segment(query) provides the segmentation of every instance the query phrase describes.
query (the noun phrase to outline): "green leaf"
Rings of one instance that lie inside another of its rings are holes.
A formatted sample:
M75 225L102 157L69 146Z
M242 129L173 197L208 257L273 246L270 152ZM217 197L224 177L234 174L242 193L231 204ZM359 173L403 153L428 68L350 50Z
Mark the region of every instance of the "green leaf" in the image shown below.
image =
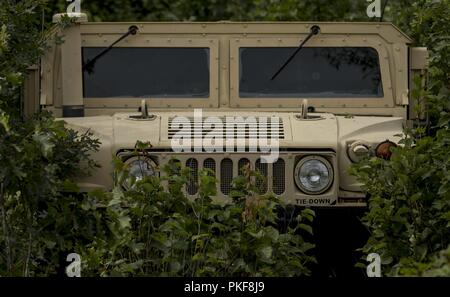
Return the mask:
M131 226L130 221L131 223L131 218L127 216L122 216L118 218L119 223L121 228L130 228Z
M33 139L39 146L42 154L45 158L49 158L53 152L53 147L54 149L55 145L51 140L50 136L47 134L43 134L37 133L33 135Z
M312 235L313 235L313 230L311 226L310 226L302 223L298 225L299 228L307 232Z
M258 249L257 252L257 253L262 259L267 260L271 258L273 250L271 246L265 246L263 247Z

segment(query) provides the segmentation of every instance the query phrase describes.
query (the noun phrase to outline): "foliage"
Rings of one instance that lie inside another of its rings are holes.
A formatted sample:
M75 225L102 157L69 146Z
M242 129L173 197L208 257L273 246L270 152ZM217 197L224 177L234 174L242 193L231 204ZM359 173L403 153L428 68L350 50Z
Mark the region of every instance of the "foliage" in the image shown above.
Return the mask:
M406 130L401 147L394 149L391 161L374 158L368 159L354 166L351 171L364 185L364 189L369 195L369 210L362 220L372 234L363 250L367 253L376 252L380 254L384 265L383 270L386 275L436 275L449 269L433 269L441 251L446 249L450 242L450 174L449 170L450 152L449 148L450 136L449 126L450 122L450 104L449 81L450 66L449 59L450 51L448 39L450 35L450 0L432 1L416 0L418 1L399 1L394 3L388 13L388 18L392 18L414 38L417 46L427 46L430 52L429 83L426 90L420 86L421 77L414 77L416 86L412 92L412 97L426 101L434 127L432 135L424 137L425 130L421 127Z
M258 173L247 171L233 181L233 200L226 204L214 202L211 197L215 194L216 182L208 170L199 172L199 191L195 199L188 198L183 190L189 180L190 168L182 168L179 162L173 160L160 171L165 173L164 177L148 177L138 181L130 176L126 165L121 160L116 159L117 185L111 193L97 191L91 194L91 199L107 202L107 207L102 211L104 230L100 233L111 232L111 236L103 238L97 236L92 243L77 246L77 250L83 261L83 274L90 275L115 276L119 275L172 276L295 276L309 274L308 264L315 260L306 253L314 246L304 240L300 232L313 232L310 225L315 213L307 208L284 228L278 228L277 215L278 209L283 207L276 197L258 195L255 183L251 181ZM126 180L130 181L131 189L125 192L120 185ZM83 206L91 212L99 211L94 204ZM168 185L166 190L162 184Z
M363 250L367 253L379 253L385 266L383 270L387 275L410 274L415 275L420 273L411 269L404 270L402 265L409 265L413 263L427 263L450 244L450 137L449 122L447 121L434 137L423 137L416 142L409 133L401 142L403 146L393 149L393 154L390 161L377 158L373 158L365 160L355 166L352 171L364 185L364 189L369 195L369 210L363 218L363 222L371 232L371 236Z
M36 9L43 4L43 0L35 1L18 1L6 0L2 2L0 9L0 109L7 110L16 114L21 110L19 108L21 92L20 88L28 67L36 63L43 52L45 41L42 37L39 25L39 18L36 14Z
M0 193L0 216L1 220L0 241L0 275L22 275L26 276L40 273L57 266L59 259L58 251L70 248L70 243L61 239L66 235L59 227L70 229L67 220L75 214L70 212L70 203L75 203L74 198L62 196L61 191L73 189L70 180L96 165L89 158L89 153L98 148L98 142L91 139L91 133L80 135L76 131L65 129L63 121L56 121L49 115L45 113L26 121L10 118L4 113L0 113L0 120ZM45 264L41 271L40 264ZM84 167L80 167L80 163L84 163Z
M325 0L307 0L303 1L293 0L257 0L251 1L233 0L132 0L106 0L102 1L82 1L82 8L90 17L91 21L218 21L223 20L246 21L269 21L276 20L280 21L295 20L338 21L343 19L350 20L360 19L368 20L365 14L366 6L365 1L340 0L338 4ZM48 15L65 11L68 2L59 0L49 4Z
M0 7L0 195L0 276L12 276L49 275L58 265L60 252L71 248L71 241L64 236L78 230L76 225L66 224L77 214L71 212L71 207L77 204L77 198L61 194L62 190L74 189L71 180L92 168L94 164L89 158L89 153L98 148L98 142L93 140L90 133L81 135L74 131L65 128L63 122L54 120L51 115L44 113L25 120L20 116L22 87L29 66L36 64L46 47L46 41L52 36L48 30L41 30L39 13L46 1L25 0L21 1L3 0ZM65 19L61 26L66 26L69 22Z
M416 87L413 93L413 98L423 98L429 111L432 124L436 124L439 120L442 114L450 111L450 69L450 0L431 1L427 0L422 0L410 1L402 0L392 2L392 6L389 13L389 18L396 23L409 35L413 38L415 46L423 46L428 48L430 54L428 74L428 83L426 92L420 93L420 88Z

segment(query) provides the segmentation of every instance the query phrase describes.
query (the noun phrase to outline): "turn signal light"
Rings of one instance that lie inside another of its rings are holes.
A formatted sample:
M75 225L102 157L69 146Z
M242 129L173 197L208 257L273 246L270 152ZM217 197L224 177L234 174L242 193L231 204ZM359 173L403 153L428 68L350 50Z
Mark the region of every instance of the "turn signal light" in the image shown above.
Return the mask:
M391 148L393 147L397 147L397 144L388 140L384 141L379 144L378 145L375 150L375 153L377 157L382 158L388 160L391 158L392 153Z

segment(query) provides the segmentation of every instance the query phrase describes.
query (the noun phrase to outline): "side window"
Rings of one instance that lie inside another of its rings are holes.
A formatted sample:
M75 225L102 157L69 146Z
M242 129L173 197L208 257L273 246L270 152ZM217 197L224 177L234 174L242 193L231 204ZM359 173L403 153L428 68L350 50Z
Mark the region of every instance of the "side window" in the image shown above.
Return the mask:
M210 98L210 48L160 47L145 48L141 47L117 47L112 49L98 59L83 71L83 98L142 98L146 97L163 98ZM83 59L83 65L87 64L105 49L101 47L83 47L82 51Z

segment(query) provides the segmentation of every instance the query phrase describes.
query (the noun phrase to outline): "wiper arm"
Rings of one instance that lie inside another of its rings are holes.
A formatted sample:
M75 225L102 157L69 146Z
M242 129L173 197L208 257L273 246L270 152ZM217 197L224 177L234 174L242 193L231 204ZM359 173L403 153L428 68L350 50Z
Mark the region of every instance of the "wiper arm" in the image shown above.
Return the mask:
M87 60L86 64L83 65L83 71L88 71L88 73L92 73L93 69L94 68L97 61L99 59L113 48L114 44L115 45L130 35L136 35L138 31L138 27L134 25L133 25L129 27L128 31L124 34L117 40L97 55L91 60Z
M274 80L281 72L291 61L303 47L306 43L311 37L320 33L320 27L316 25L314 25L311 29L309 34L305 39L299 46L295 51L285 62L277 71L272 77L271 80Z

